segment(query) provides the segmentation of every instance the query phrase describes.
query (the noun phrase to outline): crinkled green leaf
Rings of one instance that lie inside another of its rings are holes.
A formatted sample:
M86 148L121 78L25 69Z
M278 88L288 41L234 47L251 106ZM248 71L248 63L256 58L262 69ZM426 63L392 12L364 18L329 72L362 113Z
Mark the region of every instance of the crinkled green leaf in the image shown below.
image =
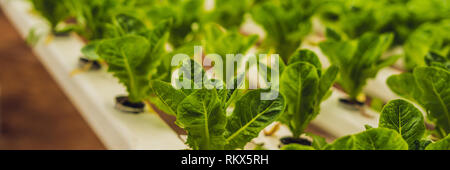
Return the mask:
M285 106L285 102L283 96L279 95L275 100L261 100L261 95L263 92L263 90L254 90L247 93L243 96L236 102L234 111L228 118L227 124L226 139L227 143L226 148L229 149L242 148L250 141L254 138L258 136L261 131L266 127L275 121L281 114L284 110Z
M224 149L225 140L224 134L227 120L225 111L224 111L220 100L215 89L211 90L201 89L196 91L187 97L178 105L177 112L177 124L188 132L187 144L194 150L217 150Z
M392 91L397 94L409 100L415 101L421 103L419 102L423 99L421 97L423 92L422 91L418 86L415 79L414 75L411 73L405 73L398 75L394 75L388 78L387 83L387 84Z
M385 128L392 129L398 132L409 145L412 146L416 140L420 140L424 135L426 129L423 116L421 112L411 104L403 100L399 99L400 100L394 100L389 102L382 110L379 122L379 127Z
M450 86L448 82L450 81L450 72L440 68L432 67L420 67L415 69L413 74L409 73L404 73L400 75L395 75L390 77L387 82L388 86L397 94L403 97L416 102L420 105L427 111L428 119L436 123L436 128L442 138L450 132L450 117L449 113L450 103Z
M441 128L448 134L450 133L450 72L439 68L429 67L421 67L414 70L414 74L416 81L418 85L424 92L422 96L422 101L421 105L426 108L430 119L436 121L437 125Z

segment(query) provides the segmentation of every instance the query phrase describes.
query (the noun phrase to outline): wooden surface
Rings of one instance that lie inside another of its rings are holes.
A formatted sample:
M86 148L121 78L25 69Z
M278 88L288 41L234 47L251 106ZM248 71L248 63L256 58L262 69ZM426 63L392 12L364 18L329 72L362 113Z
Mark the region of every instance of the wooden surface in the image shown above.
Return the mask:
M33 54L31 50L14 29L0 10L0 103L0 120L1 124L0 128L0 149L104 149L103 145L83 119L68 99L42 65Z

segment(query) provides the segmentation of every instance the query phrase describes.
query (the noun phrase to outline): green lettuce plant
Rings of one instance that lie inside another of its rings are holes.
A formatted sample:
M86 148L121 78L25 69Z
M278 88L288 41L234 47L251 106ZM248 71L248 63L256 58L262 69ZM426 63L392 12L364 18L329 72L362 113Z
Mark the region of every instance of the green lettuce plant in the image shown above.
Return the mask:
M132 35L132 34L110 39L104 40L98 45L97 52L98 56L108 64L108 71L112 73L121 83L125 85L129 94L129 100L132 102L140 102L147 99L151 93L150 85L150 81L158 66L165 51L164 45L168 38L168 34L167 31L170 26L170 22L163 22L155 29L146 33L146 35Z
M450 150L450 136L436 142L432 142L431 140L424 138L425 131L426 131L424 119L422 113L410 103L404 100L398 99L400 100L393 100L386 105L381 113L378 128L374 128L366 126L367 130L357 134L346 136L337 139L332 143L328 144L322 140L318 140L314 139L312 146L307 146L296 144L285 145L282 149L289 150L409 150Z
M160 81L152 81L152 87L156 95L165 106L171 111L176 114L177 119L176 124L186 130L188 134L186 143L191 149L198 150L220 150L224 149L231 150L244 147L249 141L258 136L260 132L267 126L276 121L283 111L285 107L284 98L280 95L276 100L266 101L260 99L263 90L253 90L246 92L241 98L235 98L231 97L238 90L218 89L208 89L204 88L196 90L191 90L185 91L181 89L177 90L171 84ZM227 112L227 108L229 102L236 103L232 112Z
M371 33L367 33L357 40L346 40L336 32L328 28L327 33L327 40L319 44L322 51L328 58L330 62L340 68L340 76L338 80L339 84L349 96L351 100L356 101L358 95L362 92L363 88L366 84L368 79L373 78L377 75L378 71L393 64L401 56L393 56L386 58L382 58L382 54L387 50L392 42L393 38L392 34L385 34L379 35Z
M450 132L450 84L448 83L450 80L450 72L441 68L435 67L418 67L411 73L406 73L391 76L386 82L392 91L401 96L418 104L426 110L427 117L430 121L434 122L436 126L435 131L436 135L441 138L447 136Z
M280 121L288 126L294 137L299 138L306 128L309 123L320 113L320 103L328 97L331 93L330 89L334 83L339 70L336 66L332 66L325 71L322 70L322 66L318 58L314 52L307 50L298 50L290 59L287 66L282 73L280 81L280 92L285 96L287 108Z

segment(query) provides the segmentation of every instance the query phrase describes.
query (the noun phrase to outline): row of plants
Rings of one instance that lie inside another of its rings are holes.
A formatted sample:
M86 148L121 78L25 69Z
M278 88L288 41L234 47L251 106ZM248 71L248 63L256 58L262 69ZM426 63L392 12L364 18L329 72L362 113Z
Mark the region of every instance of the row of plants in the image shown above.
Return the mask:
M117 100L123 111L138 112L147 104L177 118L175 124L187 131L188 137L186 142L191 149L242 149L265 128L274 122L280 122L289 128L294 138L301 138L310 122L320 113L320 104L330 96L335 82L348 94L350 101L357 101L367 81L375 77L380 69L390 66L403 56L406 62L405 73L390 77L387 84L395 93L421 106L427 115L426 121L418 110L408 102L401 100L389 102L382 111L379 128L370 128L362 133L341 138L330 144L325 143L325 139L312 135L311 147L297 144L287 145L282 149L449 149L450 117L449 56L449 6L447 1L435 0L426 1L414 0L242 0L216 0L213 9L205 9L205 0L30 0L36 11L48 21L53 35L64 36L72 32L82 37L88 43L82 50L88 66L103 65L126 87L128 95ZM247 86L242 80L248 78L244 75L235 74L232 80L204 78L208 81L196 82L191 73L197 72L204 77L210 68L191 67L199 63L191 59L182 61L179 67L171 67L172 56L183 52L193 58L195 45L201 45L207 53L216 53L226 59L226 54L245 54L253 47L260 53L279 53L280 94L275 100L267 101L261 100L260 94L268 89L251 90L247 88L232 90L224 87L231 84ZM306 36L313 33L314 18L319 18L322 24L326 26L326 40L320 43L319 47L333 65L325 70L315 52L298 48ZM244 33L239 29L248 20L253 20L265 30L265 37ZM183 72L176 78L191 80L192 86L203 87L195 90L173 87L171 83L176 70ZM385 56L386 52L399 45L404 47L404 55ZM425 122L433 123L433 129L425 130ZM222 87L218 89L204 88L209 86Z

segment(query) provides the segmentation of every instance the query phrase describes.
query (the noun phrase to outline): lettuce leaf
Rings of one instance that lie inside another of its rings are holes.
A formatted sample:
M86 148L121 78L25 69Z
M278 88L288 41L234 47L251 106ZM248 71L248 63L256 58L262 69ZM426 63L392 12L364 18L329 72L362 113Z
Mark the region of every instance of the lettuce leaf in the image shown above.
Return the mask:
M187 143L193 150L219 150L224 149L225 139L224 133L227 120L225 111L222 107L221 102L215 89L212 90L202 89L193 93L187 97L178 105L177 112L177 119L176 124L185 129L188 133Z
M227 124L226 128L227 130L225 134L227 143L226 148L228 149L243 148L245 144L252 140L253 138L257 137L262 130L273 122L276 121L283 111L284 111L285 105L284 99L280 94L276 100L271 100L267 101L261 100L261 96L262 90L254 90L247 93L243 96L236 102L234 111L227 119Z
M147 52L150 47L150 43L143 37L130 35L131 36L127 36L103 41L100 45L98 49L98 53L108 64L108 71L113 73L114 76L118 78L121 83L125 85L129 94L129 98L131 102L139 102L145 99L150 93L150 89L149 82L150 78L149 73L147 69L150 63L145 62Z
M129 94L129 98L131 102L139 102L148 98L151 93L150 85L150 81L158 66L165 51L164 46L168 36L167 29L170 25L170 21L159 24L154 30L146 32L145 37L136 35L127 35L117 38L103 40L97 48L97 53L101 59L105 60L108 65L108 71L113 73L114 76L118 78L121 83L125 85Z
M290 63L286 69L282 73L280 81L280 92L285 96L287 104L287 109L280 120L289 127L294 137L299 137L303 133L310 121L311 121L319 114L320 108L320 104L326 97L326 95L330 93L330 89L333 84L339 69L335 66L331 66L322 76L322 68L317 56L312 52L308 50L300 50L290 58Z
M398 132L408 144L410 146L414 146L415 142L422 139L425 133L426 129L423 116L421 112L411 104L403 100L394 100L389 102L382 110L379 122L379 127L385 128L392 129Z

